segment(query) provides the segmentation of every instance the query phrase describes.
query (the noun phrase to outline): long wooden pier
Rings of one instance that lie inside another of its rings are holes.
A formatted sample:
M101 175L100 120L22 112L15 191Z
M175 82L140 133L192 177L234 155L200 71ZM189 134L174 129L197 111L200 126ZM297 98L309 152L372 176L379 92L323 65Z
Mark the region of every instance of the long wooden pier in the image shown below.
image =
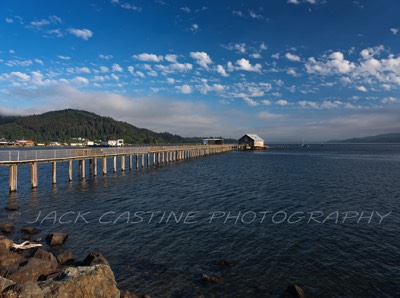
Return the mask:
M86 175L85 165L87 159L89 161L90 173L96 177L98 173L98 160L102 160L102 174L107 175L107 163L108 159L112 159L113 165L113 171L117 172L117 158L120 158L120 171L125 171L127 159L129 170L166 164L172 162L231 151L237 149L237 145L183 145L181 146L154 146L142 147L102 148L69 149L47 150L18 150L0 151L0 166L9 166L9 192L17 192L18 172L18 166L25 164L30 165L31 179L31 187L35 189L38 185L38 163L52 163L52 183L56 185L57 177L57 162L68 162L68 180L72 182L73 174L73 161L78 159L79 163L78 168L80 179L85 179Z

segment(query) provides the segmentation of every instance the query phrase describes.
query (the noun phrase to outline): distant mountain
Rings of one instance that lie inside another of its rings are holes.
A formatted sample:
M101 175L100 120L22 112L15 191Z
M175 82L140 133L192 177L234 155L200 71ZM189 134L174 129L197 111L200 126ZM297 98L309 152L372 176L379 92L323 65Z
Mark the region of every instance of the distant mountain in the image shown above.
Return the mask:
M147 129L139 128L125 122L117 121L109 117L103 117L90 112L70 109L55 111L44 113L39 115L23 116L0 116L0 139L3 138L10 140L23 139L31 139L39 143L43 143L55 141L60 143L69 142L74 138L80 137L91 140L102 140L123 138L126 143L145 143L149 144L164 143L201 143L201 138L186 138L166 132L162 133L157 133Z
M333 140L326 142L329 143L400 143L400 133L390 133L386 134L382 134L373 136L369 136L360 138L356 138L341 140Z

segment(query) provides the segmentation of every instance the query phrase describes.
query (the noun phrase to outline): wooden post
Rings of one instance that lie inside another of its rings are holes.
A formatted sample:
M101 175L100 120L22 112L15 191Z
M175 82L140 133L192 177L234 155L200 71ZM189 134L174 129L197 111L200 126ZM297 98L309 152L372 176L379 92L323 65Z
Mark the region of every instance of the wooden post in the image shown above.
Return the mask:
M81 160L80 161L80 168L81 172L80 170L81 175L81 179L84 180L85 178L85 160L83 159Z
M150 155L148 152L147 157L147 168L151 167L150 166Z
M104 156L102 159L102 169L103 175L106 175L107 173L107 157Z
M36 188L38 184L38 179L37 166L37 162L33 162L31 165L31 188Z
M68 162L68 180L69 182L72 181L72 162L74 161L70 160Z
M113 171L114 173L117 172L117 156L114 156L113 159Z
M133 163L133 156L131 155L129 155L129 170L132 171Z
M136 155L136 171L138 169L139 165L139 155Z
M121 157L121 171L125 171L125 157L123 154Z
M156 154L154 151L153 156L153 167L156 163Z
M10 173L9 188L9 192L16 192L17 190L17 175L18 169L16 164L12 164L11 166L10 164Z
M143 169L144 166L144 162L145 164L144 160L145 156L144 158L144 154L142 154L142 159L141 166Z
M52 184L56 184L56 162L54 162L56 161L52 162Z
M97 174L97 158L95 158L97 157L93 158L93 174L96 178Z

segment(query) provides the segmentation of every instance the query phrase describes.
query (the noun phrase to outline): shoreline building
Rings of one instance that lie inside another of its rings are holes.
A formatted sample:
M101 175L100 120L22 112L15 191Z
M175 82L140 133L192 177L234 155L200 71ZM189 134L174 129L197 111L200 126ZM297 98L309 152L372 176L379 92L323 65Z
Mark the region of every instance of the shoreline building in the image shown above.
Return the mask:
M266 146L264 145L264 141L262 138L255 134L246 134L238 140L238 144L241 145L243 145L245 150L249 150L249 149L253 150L262 149L266 149Z

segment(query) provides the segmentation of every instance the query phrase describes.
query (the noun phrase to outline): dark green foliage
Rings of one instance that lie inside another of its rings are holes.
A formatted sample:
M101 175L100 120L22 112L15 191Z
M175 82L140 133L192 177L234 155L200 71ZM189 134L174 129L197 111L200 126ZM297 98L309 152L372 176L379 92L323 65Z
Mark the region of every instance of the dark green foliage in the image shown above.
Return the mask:
M71 142L72 138L80 137L94 141L123 138L126 143L164 144L173 143L202 143L201 138L184 138L178 135L174 135L167 132L160 133L156 133L150 130L136 127L125 122L117 121L109 117L103 117L89 112L70 109L50 112L38 115L11 117L0 116L0 138L5 138L9 140L23 139L31 139L39 143L46 143L54 141L62 143L67 142Z

